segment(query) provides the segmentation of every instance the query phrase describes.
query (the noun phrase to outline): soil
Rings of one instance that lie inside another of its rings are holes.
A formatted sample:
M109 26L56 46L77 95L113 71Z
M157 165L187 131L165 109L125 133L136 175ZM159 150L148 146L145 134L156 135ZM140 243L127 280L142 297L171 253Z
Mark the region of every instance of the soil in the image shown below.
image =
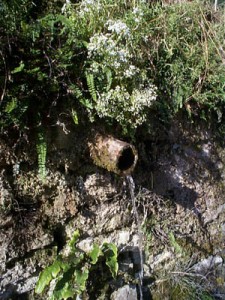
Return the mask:
M135 183L135 198L139 222L136 218L126 177L122 177L95 166L90 158L87 145L88 136L84 136L72 126L67 133L61 128L48 133L48 142L47 175L43 181L39 176L34 144L11 142L2 135L0 141L0 275L0 299L46 299L48 294L36 295L34 289L40 272L54 260L59 252L63 249L75 230L79 229L81 235L79 248L87 252L94 243L112 242L117 245L119 252L119 268L118 279L108 281L109 288L95 289L91 288L91 295L87 292L82 299L140 299L140 285L136 279L143 269L144 273L141 287L144 299L202 299L203 295L216 299L225 299L225 270L224 266L225 252L224 242L225 238L225 203L224 199L225 187L224 183L225 173L225 149L221 141L217 140L214 133L203 126L187 126L182 122L177 121L172 124L168 130L160 135L152 134L138 139L135 144L139 155L138 163L132 175ZM123 293L128 293L129 287L133 298L125 297Z

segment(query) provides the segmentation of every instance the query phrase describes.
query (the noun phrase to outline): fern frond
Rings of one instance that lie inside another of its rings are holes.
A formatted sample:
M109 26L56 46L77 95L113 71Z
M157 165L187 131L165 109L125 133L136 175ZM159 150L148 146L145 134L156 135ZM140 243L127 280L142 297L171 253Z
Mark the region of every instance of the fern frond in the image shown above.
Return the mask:
M96 103L97 100L97 95L94 81L94 77L93 74L87 73L86 71L85 75L86 75L87 84L89 92L92 98Z
M71 84L69 90L70 88L70 90L73 94L79 101L83 106L89 109L93 109L93 106L90 100L85 98L83 95L82 91L79 88L79 87L73 84Z
M46 162L47 148L47 144L45 136L43 130L39 130L39 131L37 135L37 142L36 146L38 158L38 168L39 174L42 180L43 179L44 179L46 175Z
M78 86L74 84L71 84L69 87L70 94L71 92L77 99L81 99L83 97L83 93L82 92Z

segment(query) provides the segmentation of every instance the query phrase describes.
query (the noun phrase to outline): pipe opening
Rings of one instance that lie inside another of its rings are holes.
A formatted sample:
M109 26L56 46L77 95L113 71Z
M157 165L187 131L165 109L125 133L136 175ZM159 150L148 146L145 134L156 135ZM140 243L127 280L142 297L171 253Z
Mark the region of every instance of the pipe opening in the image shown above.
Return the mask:
M127 147L129 148L124 149L121 154L118 160L117 166L119 170L124 171L128 169L133 166L133 165L135 161L135 156L133 151L131 147Z

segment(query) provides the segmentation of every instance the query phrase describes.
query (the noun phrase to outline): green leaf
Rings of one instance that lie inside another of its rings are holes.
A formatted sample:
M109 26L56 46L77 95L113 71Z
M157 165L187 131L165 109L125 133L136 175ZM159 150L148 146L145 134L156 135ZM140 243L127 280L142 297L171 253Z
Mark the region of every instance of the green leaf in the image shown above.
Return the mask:
M91 109L93 109L93 105L90 100L83 98L78 100L80 101L80 103L85 107Z
M114 278L115 278L118 272L118 251L116 245L112 243L104 243L102 249L103 252L106 258L106 264L109 268L110 271L113 277Z
M57 15L57 18L55 22L61 21L59 22L63 23L61 24L68 27L71 27L72 22L66 17L62 15Z
M25 65L23 62L24 61L21 61L19 66L15 68L15 69L11 71L11 74L19 73L20 72L24 69Z
M21 28L23 32L27 32L28 28L29 30L29 26L26 22L25 24L25 21L22 20L20 24L21 26Z
M86 282L88 278L89 272L89 270L87 269L82 270L84 271L79 270L75 270L75 280L77 285L81 292L85 290L86 286Z
M71 250L75 250L75 248L76 250L75 245L78 240L80 236L79 230L76 230L73 235L70 241L69 242L69 246Z
M104 243L103 246L104 251L103 249L103 251L107 253L111 251L113 255L117 257L118 253L117 246L115 244L111 243Z
M27 71L28 74L34 74L40 71L40 67L36 67Z
M77 268L77 264L78 265L84 260L85 254L80 252L78 248L77 250L74 246L72 249L71 247L71 252L67 257L67 262L68 266L76 266Z
M73 120L76 125L78 125L79 121L78 123L78 117L77 113L73 108L71 112Z
M75 296L75 292L71 286L70 286L68 282L59 290L55 290L53 293L53 297L51 298L55 300L60 300L64 299L65 300L69 298L73 298Z
M48 286L53 277L52 278L52 273L50 269L50 267L48 267L43 271L42 271L40 275L37 283L35 289L35 293L40 294L42 293L46 286Z
M49 270L51 273L53 278L56 278L61 269L61 264L60 262L56 260L49 268Z
M178 243L176 240L174 235L173 232L170 232L169 235L169 240L172 247L174 248L175 252L182 254L184 253L183 249Z
M59 273L61 269L61 262L57 260L54 263L41 272L41 273L38 280L35 290L35 292L39 294L42 293L46 286L49 285L50 281L54 278L56 278Z
M70 264L68 262L60 261L60 266L63 271L63 272L67 272L70 268Z
M96 264L100 255L102 255L102 252L100 248L97 244L94 244L93 248L89 254L88 254L91 259L91 264Z
M5 112L10 114L17 106L17 101L14 97L9 103L8 102L5 108Z
M106 261L106 265L108 266L113 277L114 278L115 278L118 272L118 262L116 257L108 257Z

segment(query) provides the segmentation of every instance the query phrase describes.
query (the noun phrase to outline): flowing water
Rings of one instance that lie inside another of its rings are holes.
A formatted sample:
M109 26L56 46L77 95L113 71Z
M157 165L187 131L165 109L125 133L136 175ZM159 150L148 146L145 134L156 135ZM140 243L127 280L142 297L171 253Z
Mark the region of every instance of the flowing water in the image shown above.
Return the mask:
M143 266L142 241L143 240L141 228L141 224L139 216L137 209L136 203L135 192L135 184L133 179L131 175L127 175L126 178L128 185L132 203L133 213L134 217L138 230L138 244L140 260L140 270L138 274L139 278L139 282L138 287L139 285L139 290L140 300L143 300L142 285L143 287Z

